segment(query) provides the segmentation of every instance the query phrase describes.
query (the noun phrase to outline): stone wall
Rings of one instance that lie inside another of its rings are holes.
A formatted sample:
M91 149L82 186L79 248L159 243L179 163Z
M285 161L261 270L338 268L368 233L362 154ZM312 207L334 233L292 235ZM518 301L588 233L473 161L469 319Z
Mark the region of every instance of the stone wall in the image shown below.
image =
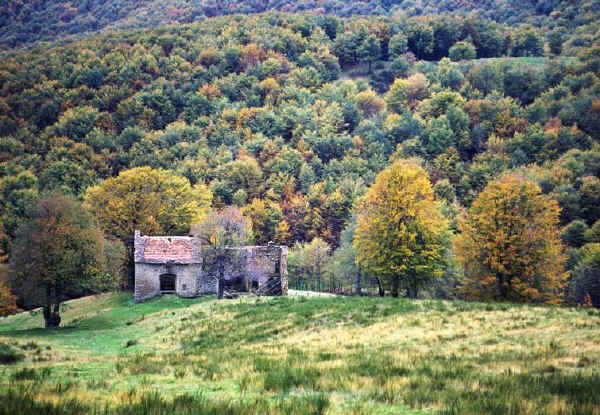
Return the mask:
M235 283L236 289L245 290L253 288L266 295L287 295L287 247L274 245L227 248L225 253L221 252L216 261L210 250L203 252L197 239L192 237L165 237L143 236L136 231L134 244L135 276L135 289L134 298L136 302L145 300L160 295L160 276L164 274L176 275L175 293L183 297L193 297L206 294L213 294L217 292L218 268L223 267L225 280Z
M176 275L176 292L179 296L189 298L196 297L204 287L198 277L202 274L201 264L183 264L135 263L135 287L134 298L136 302L145 300L160 295L160 275L167 274L172 274ZM211 292L201 292L204 293L215 293L216 289Z

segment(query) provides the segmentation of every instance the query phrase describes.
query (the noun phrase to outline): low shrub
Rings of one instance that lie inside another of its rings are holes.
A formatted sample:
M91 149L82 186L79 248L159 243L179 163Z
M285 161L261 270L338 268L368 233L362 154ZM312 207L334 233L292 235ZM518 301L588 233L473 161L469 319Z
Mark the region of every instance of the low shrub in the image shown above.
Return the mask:
M20 352L12 347L4 343L0 343L0 364L13 364L24 360L25 355Z

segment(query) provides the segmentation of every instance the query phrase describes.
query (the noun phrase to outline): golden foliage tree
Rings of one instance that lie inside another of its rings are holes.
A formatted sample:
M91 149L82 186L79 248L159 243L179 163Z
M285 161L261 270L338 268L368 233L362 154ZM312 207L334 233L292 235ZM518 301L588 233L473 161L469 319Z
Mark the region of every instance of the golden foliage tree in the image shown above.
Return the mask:
M465 279L462 288L464 294L469 298L483 300L500 300L530 302L556 302L561 288L567 279L564 270L565 257L559 234L559 208L558 203L542 193L538 185L516 175L508 175L500 179L490 182L473 203L467 214L460 219L458 225L460 233L455 239L455 251L464 269Z
M117 177L109 178L98 185L88 188L84 197L84 205L94 215L105 232L122 240L128 249L128 286L133 285L133 272L132 259L134 230L139 230L144 234L175 235L189 232L191 224L198 222L209 212L213 193L203 184L191 186L188 179L169 171L147 167L139 167L123 171Z
M368 272L381 278L384 286L391 290L393 296L398 296L399 288L406 288L410 298L416 298L418 289L433 278L440 275L443 269L448 237L448 222L442 215L439 204L434 200L432 187L427 174L415 161L398 160L380 173L361 201L357 226L353 242L357 255L357 263Z
M117 177L107 179L98 185L88 189L84 198L86 207L95 215L105 232L120 238L125 242L130 242L136 229L145 234L153 234L174 235L188 232L192 223L199 222L210 209L212 195L209 189L202 184L192 187L186 178L165 170L140 167L121 172Z
M384 109L385 105L385 101L377 95L378 94L371 90L366 90L361 92L356 95L355 99L357 106L362 112L366 117L370 117L379 113Z

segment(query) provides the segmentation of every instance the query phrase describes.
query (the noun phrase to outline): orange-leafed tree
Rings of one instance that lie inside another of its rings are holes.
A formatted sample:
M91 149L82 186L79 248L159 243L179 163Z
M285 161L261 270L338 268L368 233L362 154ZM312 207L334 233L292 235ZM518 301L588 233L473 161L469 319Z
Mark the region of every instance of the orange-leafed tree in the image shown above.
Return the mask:
M17 297L11 293L10 289L0 281L0 317L8 315L13 314L19 311L18 306L17 308L16 301Z
M455 252L464 270L465 278L461 288L464 295L469 299L532 302L558 302L567 276L564 269L565 259L559 231L559 208L558 203L542 193L538 185L512 173L489 183L473 203L468 212L459 219L458 229L460 233L455 239Z
M443 272L445 261L445 254L448 248L448 222L441 213L440 206L434 199L432 186L426 173L417 162L405 160L398 160L380 173L360 203L358 220L353 243L357 256L356 260L360 267L372 274L378 276L383 286L391 290L392 296L398 296L399 289L406 289L408 296L412 298L416 297L421 287Z

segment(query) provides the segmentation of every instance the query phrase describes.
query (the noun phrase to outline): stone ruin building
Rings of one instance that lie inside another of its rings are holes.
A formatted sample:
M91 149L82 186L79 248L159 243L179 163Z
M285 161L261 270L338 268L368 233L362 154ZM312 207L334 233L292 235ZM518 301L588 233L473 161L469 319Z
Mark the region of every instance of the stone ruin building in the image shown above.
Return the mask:
M219 263L215 263L214 257L208 258L209 251L203 251L199 239L191 236L143 236L136 230L134 237L135 287L134 296L135 302L143 301L165 293L174 293L182 297L196 297L201 295L223 293L223 291L240 293L251 292L261 295L287 295L287 268L286 263L287 247L270 244L266 246L249 246L225 248L219 257ZM223 276L221 287L219 281L217 267Z

